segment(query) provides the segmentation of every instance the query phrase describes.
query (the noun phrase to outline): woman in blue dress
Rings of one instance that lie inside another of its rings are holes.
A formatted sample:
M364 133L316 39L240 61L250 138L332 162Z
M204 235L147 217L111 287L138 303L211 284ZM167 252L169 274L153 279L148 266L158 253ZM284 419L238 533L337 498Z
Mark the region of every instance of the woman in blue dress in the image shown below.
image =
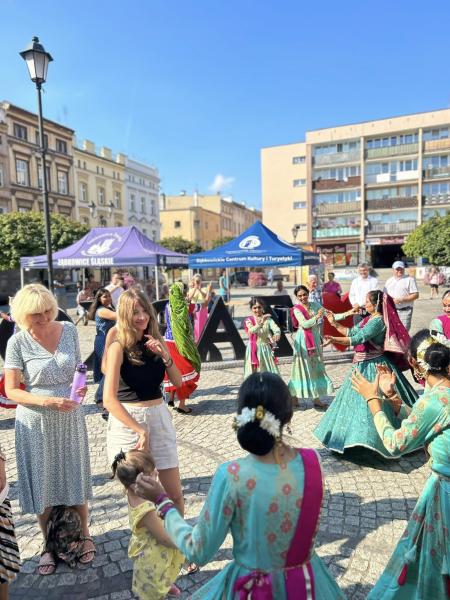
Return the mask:
M93 378L95 383L99 383L95 396L95 402L100 406L103 401L103 374L101 370L102 360L105 348L106 337L109 331L116 323L117 317L110 293L106 288L100 288L97 292L88 313L89 320L95 320L96 328L96 334L94 344Z
M395 374L385 367L379 367L379 373L374 382L369 382L356 370L353 376L353 387L366 401L379 437L387 451L392 455L399 456L425 446L430 458L431 473L418 500L405 530L381 577L369 595L367 600L447 600L450 596L450 544L449 540L450 520L450 349L432 338L427 330L422 330L412 338L410 348L410 361L418 379L425 379L425 392L411 409L402 402L402 394L397 390ZM390 402L403 420L399 428L394 428L386 415L386 407ZM379 387L389 401L381 402Z
M322 444L331 450L343 454L345 449L357 446L365 447L378 453L387 458L394 458L386 449L379 437L369 410L363 397L352 389L351 378L356 368L371 382L375 379L377 372L377 365L385 365L396 373L398 390L406 404L412 406L417 398L417 394L401 372L385 353L386 339L386 326L389 326L389 340L394 333L400 339L406 339L407 334L389 300L380 290L374 290L367 294L365 308L369 315L357 325L348 329L335 322L343 315L326 314L332 325L337 328L343 337L326 336L333 342L348 346L353 345L355 350L353 366L337 393L335 398L313 433ZM385 407L387 417L394 426L398 427L400 422L389 405Z
M213 558L230 531L233 538L233 560L213 578L191 596L193 600L234 600L238 598L275 598L279 600L306 600L312 597L311 590L315 590L315 600L338 600L345 597L314 550L314 541L319 522L323 491L321 468L317 453L310 449L295 449L282 442L282 430L292 418L292 400L287 386L278 375L269 372L251 374L239 389L238 410L234 425L240 445L249 452L246 456L220 465L214 477L206 502L194 527L185 521L165 494L164 489L155 479L141 475L137 477L136 491L139 496L155 502L159 513L172 540L190 561L205 564Z

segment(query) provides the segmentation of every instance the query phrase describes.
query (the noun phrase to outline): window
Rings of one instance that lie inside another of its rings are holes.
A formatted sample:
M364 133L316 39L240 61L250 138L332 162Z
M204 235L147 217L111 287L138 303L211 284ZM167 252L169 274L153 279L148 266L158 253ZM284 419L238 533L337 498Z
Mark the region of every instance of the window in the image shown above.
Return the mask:
M306 179L296 179L294 180L293 181L293 187L298 187L305 186L306 184Z
M425 157L423 160L423 165L425 169L447 167L449 164L449 155L440 155L442 156Z
M146 212L146 206L145 197L141 197L141 213L145 214Z
M144 228L143 227L142 232L144 235L147 235L147 230L148 229Z
M58 139L56 139L56 151L60 153L67 154L67 145L66 141Z
M35 142L40 148L40 140L39 131L36 131L35 134ZM48 135L44 133L44 146L47 150L48 146Z
M38 185L39 189L43 189L42 173L42 169L40 165L38 165ZM46 167L47 188L50 192L51 188L50 169L50 168L51 167L47 166Z
M136 195L132 194L130 196L130 210L133 212L137 211L136 210L135 200L135 196Z
M176 228L180 228L181 226L181 221L175 221L174 223L174 227ZM195 225L195 222L194 223Z
M3 187L4 185L3 167L2 163L1 165L0 163L0 187Z
M80 184L80 200L87 203L88 201L88 187L86 183L82 182Z
M27 161L20 159L16 159L16 181L18 185L29 186L29 166Z
M68 181L67 172L58 170L57 173L58 189L58 193L61 194L68 194Z
M97 174L100 172L98 164L96 168Z
M295 164L301 164L305 163L306 159L306 157L304 156L296 156L292 158L292 163Z
M78 162L78 168L81 168L81 162L79 158L77 162Z
M115 191L114 194L114 203L116 208L121 209L121 192L119 191Z
M13 131L14 133L14 137L25 140L27 140L27 127L19 124L18 123L14 123Z
M424 130L423 135L423 140L426 141L442 139L449 138L449 134L450 128L448 127L445 127L441 128L427 130Z
M293 208L296 209L306 209L307 205L307 203L305 202L294 202L293 204Z
M87 162L83 161L83 169L86 170L86 163Z
M313 200L314 206L327 203L338 203L353 202L360 201L360 190L349 190L347 191L338 192L334 192L319 194L314 194Z
M98 203L100 205L104 205L105 203L105 192L104 188L100 187L97 189Z

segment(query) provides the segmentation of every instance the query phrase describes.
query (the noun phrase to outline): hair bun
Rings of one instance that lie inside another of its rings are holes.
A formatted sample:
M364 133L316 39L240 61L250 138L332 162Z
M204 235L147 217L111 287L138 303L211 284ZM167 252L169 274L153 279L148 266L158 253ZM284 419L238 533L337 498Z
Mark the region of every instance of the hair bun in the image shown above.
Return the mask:
M444 344L436 343L429 346L425 353L424 358L429 368L428 370L432 373L441 373L445 374L447 372L450 362L450 349L443 345Z

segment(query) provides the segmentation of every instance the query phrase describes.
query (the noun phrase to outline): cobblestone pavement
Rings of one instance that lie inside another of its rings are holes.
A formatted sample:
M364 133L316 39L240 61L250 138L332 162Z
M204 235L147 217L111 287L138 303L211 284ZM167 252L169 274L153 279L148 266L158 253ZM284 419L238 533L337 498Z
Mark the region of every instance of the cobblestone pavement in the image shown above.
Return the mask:
M292 444L319 448L325 473L326 493L317 543L318 554L323 558L349 598L364 599L380 574L401 534L429 472L423 453L419 452L397 461L389 461L358 451L343 459L319 447L311 432L322 416L308 401L294 412ZM0 410L1 445L8 457L7 465L14 514L23 563L22 572L11 588L11 599L16 600L27 598L53 600L116 600L132 598L131 587L132 565L126 556L129 536L126 502L120 486L110 479L106 460L105 439L106 425L93 403L94 386L90 386L86 404L82 407L88 427L95 499L91 502L91 530L97 549L97 555L92 565L73 570L59 564L56 574L42 578L35 573L41 547L41 538L34 515L20 515L17 499L17 473L14 455L14 411ZM235 400L242 377L242 367L226 369L204 370L198 390L192 399L193 415L185 416L174 413L173 417L177 433L183 487L186 500L187 517L194 522L206 495L215 469L222 462L243 454L231 428L231 417L235 410ZM228 537L213 561L196 574L180 576L178 583L186 599L231 558L231 545ZM415 329L425 324L439 309L438 302L424 303L415 312ZM330 362L327 369L336 387L340 385L350 365L346 363ZM82 341L90 337L85 331L91 328L78 327ZM287 381L290 367L282 364L282 373ZM88 344L82 343L86 353Z

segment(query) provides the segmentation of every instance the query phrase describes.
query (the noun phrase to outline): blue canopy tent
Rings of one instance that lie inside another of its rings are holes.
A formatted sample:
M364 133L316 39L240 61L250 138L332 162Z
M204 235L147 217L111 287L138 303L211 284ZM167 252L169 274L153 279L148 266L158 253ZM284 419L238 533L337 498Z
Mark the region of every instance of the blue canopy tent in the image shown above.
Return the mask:
M55 268L69 268L127 266L150 266L155 268L155 281L158 281L157 271L159 266L187 266L188 262L186 255L175 252L158 245L143 234L134 226L126 227L94 228L82 238L70 246L53 253L53 263ZM28 268L40 269L47 268L47 255L20 258L22 281L23 286L23 269ZM158 286L156 286L157 296L158 298Z
M189 255L189 269L209 268L290 266L320 265L320 258L318 254L301 249L284 241L259 221L258 221L239 236L221 246L205 252Z

